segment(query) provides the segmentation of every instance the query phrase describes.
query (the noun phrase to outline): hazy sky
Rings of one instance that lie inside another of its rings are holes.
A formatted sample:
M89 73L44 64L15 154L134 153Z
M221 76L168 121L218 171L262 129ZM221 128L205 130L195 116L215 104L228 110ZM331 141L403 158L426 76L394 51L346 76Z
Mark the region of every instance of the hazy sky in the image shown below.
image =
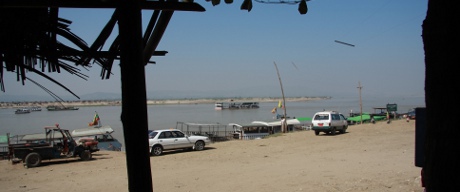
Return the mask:
M408 97L424 95L425 64L422 37L422 25L427 9L427 0L312 0L307 3L309 10L306 15L300 15L297 10L297 5L263 4L253 1L253 9L249 12L240 9L241 1L236 1L232 4L225 4L223 0L220 5L215 6L203 0L194 0L205 8L206 12L175 12L169 25L157 49L170 52L165 56L152 58L157 64L146 65L146 84L148 93L162 91L177 90L189 92L212 92L219 96L243 96L250 90L260 91L262 96L281 97L280 85L274 63L277 64L286 96L325 96L358 95L358 82L361 82L363 95L375 95ZM58 74L47 73L79 95L98 92L121 93L120 68L117 60L112 70L113 74L109 80L101 80L99 66L95 65L89 71L81 70L91 77L86 81L65 72ZM88 44L92 44L94 40L113 13L113 9L70 9L60 8L60 17L74 21L70 26L72 32L83 38ZM30 81L23 86L17 81L14 73L8 73L4 76L6 93L0 92L0 100L2 95L49 95ZM70 95L62 89L31 73L26 75L60 96ZM152 11L143 11L143 25L146 26ZM337 40L356 45L353 47L333 42ZM118 34L118 25L113 34ZM264 90L277 90L269 93ZM229 91L235 95L228 95Z

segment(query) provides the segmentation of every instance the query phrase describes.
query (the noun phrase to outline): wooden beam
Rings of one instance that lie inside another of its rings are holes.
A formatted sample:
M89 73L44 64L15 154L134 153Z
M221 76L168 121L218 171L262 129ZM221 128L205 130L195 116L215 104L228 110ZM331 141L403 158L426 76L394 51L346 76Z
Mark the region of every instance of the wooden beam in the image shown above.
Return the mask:
M121 0L0 0L0 8L42 8L49 7L70 8L116 8L120 6ZM206 10L202 6L196 3L184 2L160 1L143 1L139 3L142 10L156 10L179 11L190 11L203 12Z
M159 43L162 38L165 31L174 12L172 11L161 11L159 18L155 24L155 27L152 34L150 36L145 46L143 54L145 63L149 62L151 57L153 52L154 53L158 51L155 51Z
M56 51L56 53L55 53L57 57L68 56L83 56L97 58L102 58L112 56L112 53L108 51L98 51L90 53L91 52L85 51ZM49 52L43 51L37 50L37 51L25 53L26 52L22 52L18 51L14 53L16 54L21 55L47 55L44 53L48 53ZM165 51L154 51L152 55L151 53L151 56L164 56L169 52ZM120 52L119 52L115 54L118 56L120 55Z

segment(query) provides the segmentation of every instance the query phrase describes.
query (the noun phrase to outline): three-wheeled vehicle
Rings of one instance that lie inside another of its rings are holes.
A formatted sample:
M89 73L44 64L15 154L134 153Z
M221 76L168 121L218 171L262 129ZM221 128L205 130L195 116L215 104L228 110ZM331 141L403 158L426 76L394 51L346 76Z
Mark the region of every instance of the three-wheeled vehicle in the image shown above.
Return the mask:
M78 157L82 160L86 161L92 158L92 152L97 151L97 141L91 141L87 140L78 142L73 139L69 131L65 129L61 129L57 123L55 126L49 126L45 127L45 134L39 134L27 135L22 138L26 141L26 143L14 144L9 144L9 155L12 159L13 163L23 162L26 168L35 167L39 166L42 160L49 159L47 160L56 159L62 159Z

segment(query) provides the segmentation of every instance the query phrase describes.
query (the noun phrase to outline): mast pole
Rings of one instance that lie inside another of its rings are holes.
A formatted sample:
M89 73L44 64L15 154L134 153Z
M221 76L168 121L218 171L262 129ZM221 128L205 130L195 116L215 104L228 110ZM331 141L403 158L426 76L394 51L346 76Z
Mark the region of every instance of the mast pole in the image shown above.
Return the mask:
M280 85L282 94L283 100L284 116L283 114L284 121L281 121L284 123L280 126L282 127L282 132L285 133L287 132L287 127L286 112L285 97L283 88L281 79L278 68L277 67L276 62L274 62L274 65L276 69Z
M361 85L360 80L357 88L359 89L359 95L360 109L360 121L361 125L363 123L362 116L363 115L362 110L362 101L361 90L363 87Z

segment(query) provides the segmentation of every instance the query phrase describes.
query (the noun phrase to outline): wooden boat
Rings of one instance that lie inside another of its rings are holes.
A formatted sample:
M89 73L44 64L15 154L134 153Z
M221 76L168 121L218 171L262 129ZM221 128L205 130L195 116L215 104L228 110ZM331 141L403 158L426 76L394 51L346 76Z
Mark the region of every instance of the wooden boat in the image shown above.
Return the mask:
M85 140L88 138L94 139L94 140L99 142L97 146L99 150L104 150L121 151L122 144L115 138L111 134L115 131L109 126L101 126L99 127L89 127L78 129L76 129L71 132L71 136L78 142L81 140ZM38 133L36 134L28 134L23 136L19 141L29 143L34 142L41 142L46 139L46 133Z
M50 111L56 111L71 110L78 110L79 108L72 106L61 106L49 105L51 106L47 106L47 110Z
M253 139L260 139L272 134L278 133L282 133L281 121L272 121L268 122L264 121L254 121L248 124L243 124L231 123L227 125L234 129L233 138L236 139L248 140ZM287 130L292 131L295 129L304 129L303 127L310 123L305 122L298 119L287 119L286 122L287 126Z
M42 111L42 108L37 106L32 107L30 108L31 112Z
M216 103L215 104L215 110L232 109L255 109L259 108L259 102L218 102Z
M216 136L224 136L225 133L231 131L231 129L226 130L227 126L219 123L202 123L182 122L177 122L176 125L176 129L180 130L185 133L189 135L204 135L209 137Z
M98 141L98 148L101 150L117 151L121 151L122 144L115 138L111 135L114 131L111 127L106 125L107 126L99 126L89 127L78 129L73 130L71 133L72 136L78 139L91 138L92 138L97 141Z
M363 113L361 117L361 115L356 115L352 117L347 117L348 124L351 125L357 124L362 122L365 123L371 122L374 121L381 121L386 119L386 116L384 115L379 115L373 114Z
M21 109L17 109L15 112L15 114L26 114L31 112L30 109L26 108L19 108Z
M102 126L101 120L97 112L96 112L93 118L92 122L90 122L86 128L77 129L72 131L72 136L81 139L90 138L95 140L98 141L98 147L100 150L121 151L122 144L115 138L111 135L114 131L110 126Z

